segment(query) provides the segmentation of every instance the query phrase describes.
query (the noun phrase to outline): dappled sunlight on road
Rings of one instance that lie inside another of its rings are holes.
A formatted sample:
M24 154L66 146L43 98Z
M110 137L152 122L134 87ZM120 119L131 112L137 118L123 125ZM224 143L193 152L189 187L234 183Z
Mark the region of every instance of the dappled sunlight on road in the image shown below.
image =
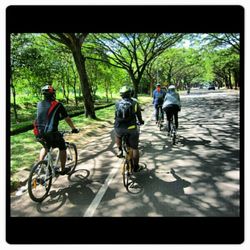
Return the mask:
M53 184L50 196L39 205L31 202L27 193L23 194L23 198L17 197L13 198L12 216L83 216L90 205L94 216L99 217L108 217L161 216L168 217L239 216L240 206L240 153L239 102L238 95L230 92L225 93L221 92L203 92L202 95L194 94L182 97L182 109L179 115L179 129L177 135L177 143L173 146L165 130L159 131L152 117L153 108L150 104L143 112L144 120L148 120L145 125L141 127L140 142L140 149L143 153L140 159L140 163L145 165L146 169L134 176L137 184L143 187L142 191L137 194L128 193L123 185L121 170L121 160L115 156L114 132L112 127L104 133L97 136L87 143L83 143L78 139L77 145L79 153L79 159L76 171L77 175L73 178L61 177ZM22 204L22 211L16 209ZM98 197L98 201L92 202Z

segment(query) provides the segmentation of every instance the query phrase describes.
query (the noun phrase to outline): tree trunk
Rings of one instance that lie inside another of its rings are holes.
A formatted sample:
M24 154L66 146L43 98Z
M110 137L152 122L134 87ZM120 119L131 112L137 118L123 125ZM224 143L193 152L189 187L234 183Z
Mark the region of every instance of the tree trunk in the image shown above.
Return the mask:
M13 103L14 101L13 105L14 115L15 121L17 124L18 120L17 110L16 99L16 93L15 88L12 82L12 78L11 80L11 84L13 99Z
M75 49L72 49L72 51L75 62L79 76L80 81L83 95L85 111L85 116L93 119L97 119L96 118L93 101L92 98L90 87L86 70L85 61L86 60L82 54L81 51L81 47L79 46L75 46Z
M228 80L229 88L232 89L232 85L231 76L231 72L229 68L228 73Z

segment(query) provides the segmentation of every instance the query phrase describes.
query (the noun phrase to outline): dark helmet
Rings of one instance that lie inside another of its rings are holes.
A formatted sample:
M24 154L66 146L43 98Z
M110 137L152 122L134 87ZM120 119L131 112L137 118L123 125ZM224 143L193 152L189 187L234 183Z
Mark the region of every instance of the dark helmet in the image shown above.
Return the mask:
M120 90L120 96L123 97L131 97L131 88L130 87L125 85L126 86L123 86Z

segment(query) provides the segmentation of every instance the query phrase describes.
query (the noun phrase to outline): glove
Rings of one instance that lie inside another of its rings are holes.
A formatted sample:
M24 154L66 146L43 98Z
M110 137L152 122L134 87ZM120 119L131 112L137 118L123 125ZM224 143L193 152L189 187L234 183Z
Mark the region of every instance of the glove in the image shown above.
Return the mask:
M143 119L141 122L140 120L140 125L143 125L144 123Z
M79 129L75 129L77 128L71 130L73 131L70 132L75 133L79 133Z

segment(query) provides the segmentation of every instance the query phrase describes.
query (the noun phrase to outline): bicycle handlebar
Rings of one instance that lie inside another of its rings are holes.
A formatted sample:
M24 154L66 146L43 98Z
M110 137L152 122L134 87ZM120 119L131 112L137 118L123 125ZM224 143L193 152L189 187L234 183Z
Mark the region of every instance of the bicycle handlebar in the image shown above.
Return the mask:
M77 132L71 132L74 130L69 131L71 130L64 130L58 132L63 135L63 136L67 134L72 134L81 132L80 131L80 129L77 129Z

